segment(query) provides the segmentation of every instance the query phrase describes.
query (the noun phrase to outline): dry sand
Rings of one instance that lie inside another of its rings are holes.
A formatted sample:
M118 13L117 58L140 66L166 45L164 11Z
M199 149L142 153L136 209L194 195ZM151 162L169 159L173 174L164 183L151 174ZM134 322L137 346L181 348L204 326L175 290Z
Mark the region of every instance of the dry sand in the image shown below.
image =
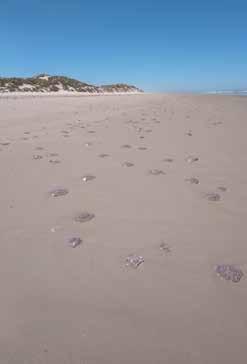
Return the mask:
M0 313L0 364L123 364L130 363L153 364L247 364L247 247L246 234L247 212L247 98L226 96L166 95L133 95L81 98L34 98L0 99L0 154L1 176L0 205L0 284L1 290ZM233 264L245 274L237 284L220 278L215 271L216 264ZM126 258L133 253L145 259L136 270L126 266Z

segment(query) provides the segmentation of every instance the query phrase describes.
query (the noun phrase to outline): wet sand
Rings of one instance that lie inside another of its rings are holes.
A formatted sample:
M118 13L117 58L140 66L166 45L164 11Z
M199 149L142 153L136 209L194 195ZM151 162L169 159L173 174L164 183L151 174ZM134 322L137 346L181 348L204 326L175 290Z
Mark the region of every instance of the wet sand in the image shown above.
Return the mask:
M0 282L1 292L0 315L0 362L4 364L123 364L129 363L154 364L219 364L246 364L247 352L246 344L247 330L247 253L246 232L247 210L247 98L211 95L157 95L39 98L0 98L0 159L1 171L0 210Z

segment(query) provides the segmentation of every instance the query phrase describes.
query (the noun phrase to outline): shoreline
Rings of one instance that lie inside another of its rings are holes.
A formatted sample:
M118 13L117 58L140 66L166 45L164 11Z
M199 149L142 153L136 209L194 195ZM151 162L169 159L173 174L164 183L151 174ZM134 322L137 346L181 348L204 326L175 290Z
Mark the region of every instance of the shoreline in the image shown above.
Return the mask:
M88 98L95 97L126 96L149 96L151 95L156 96L160 95L161 96L182 96L186 97L190 96L207 97L224 97L243 98L247 96L247 95L243 94L239 94L207 93L188 93L180 92L182 93L170 92L130 92L116 93L118 92L110 93L76 93L72 92L64 93L51 92L47 93L36 93L24 92L2 93L0 91L0 100L4 100L27 99L37 99L41 98L42 99L49 98L53 99L60 98Z
M118 92L106 93L108 92L102 93L91 93L87 92L83 93L75 92L44 92L46 93L40 92L8 92L0 92L0 98L11 98L32 97L77 97L98 96L114 96L135 95L142 95L147 93L141 92Z

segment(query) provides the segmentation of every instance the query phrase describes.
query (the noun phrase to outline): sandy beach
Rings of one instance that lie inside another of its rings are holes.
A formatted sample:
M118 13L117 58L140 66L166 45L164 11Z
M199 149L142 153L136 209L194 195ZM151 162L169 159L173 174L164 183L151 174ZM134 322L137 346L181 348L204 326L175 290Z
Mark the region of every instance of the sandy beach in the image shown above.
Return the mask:
M135 95L90 97L50 97L0 98L0 154L1 176L0 205L0 282L1 292L0 315L0 364L246 364L247 360L247 253L246 232L247 210L247 98L215 95L139 94ZM240 274L235 281L225 275L217 265L232 265Z

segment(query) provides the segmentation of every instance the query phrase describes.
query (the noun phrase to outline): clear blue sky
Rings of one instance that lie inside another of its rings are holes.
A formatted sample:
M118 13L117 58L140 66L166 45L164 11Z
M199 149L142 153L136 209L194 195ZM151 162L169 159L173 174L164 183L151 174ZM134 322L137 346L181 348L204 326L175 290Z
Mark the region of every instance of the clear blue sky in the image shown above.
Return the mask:
M0 0L0 76L30 76L37 73L62 74L97 84L118 82L126 82L135 84L147 90L161 91L172 90L199 90L247 88L247 0L113 0Z

